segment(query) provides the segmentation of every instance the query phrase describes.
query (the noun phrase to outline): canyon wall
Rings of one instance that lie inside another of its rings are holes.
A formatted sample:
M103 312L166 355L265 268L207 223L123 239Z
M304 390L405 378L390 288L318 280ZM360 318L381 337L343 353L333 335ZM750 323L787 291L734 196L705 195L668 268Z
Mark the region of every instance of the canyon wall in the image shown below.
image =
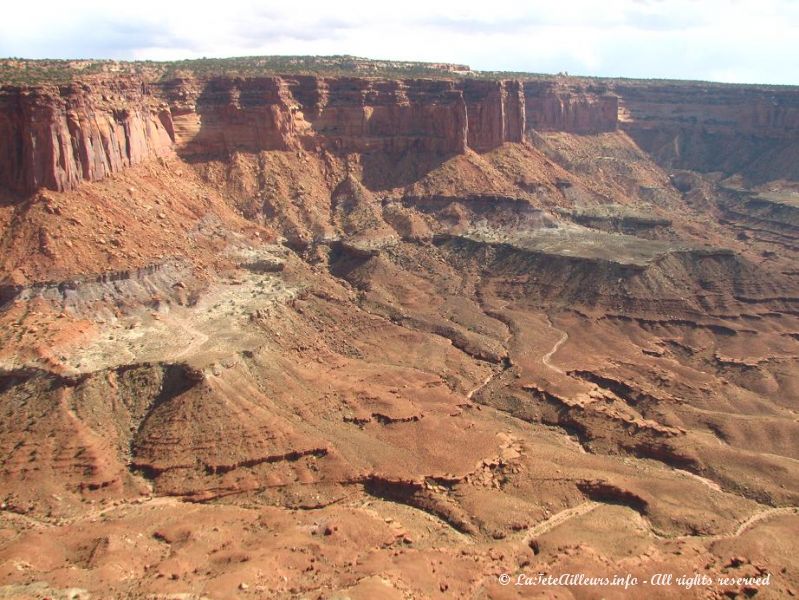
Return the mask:
M43 187L57 190L70 189L83 180L98 180L129 165L172 152L173 145L171 115L168 107L154 98L146 85L128 80L106 82L100 89L79 84L57 87L0 90L0 186L16 192L28 192Z
M192 155L211 154L239 149L252 150L325 147L346 152L403 152L407 150L445 154L463 153L468 147L478 151L487 151L506 142L522 142L525 129L525 109L522 83L517 81L465 80L390 80L349 77L328 78L297 76L260 78L217 78L204 82L178 81L164 84L164 96L169 101L175 125L176 143L182 154Z
M467 116L462 94L456 90L450 81L421 80L409 81L387 80L371 80L359 78L305 78L292 79L289 84L294 90L294 97L297 102L298 120L304 131L303 139L306 146L315 147L322 146L347 152L366 152L375 151L391 153L412 150L442 154L463 153L466 148Z
M799 179L799 88L783 86L730 85L693 82L617 82L612 88L620 98L620 127L663 166L709 172L740 173L757 183L775 179Z
M522 142L527 131L525 86L521 81L421 79L398 80L349 77L288 76L284 77L217 77L206 79L184 78L150 85L128 80L42 88L3 88L0 93L0 187L22 194L41 188L68 190L84 180L98 180L124 167L175 151L186 159L224 155L235 150L251 151L299 149L398 154L409 150L446 156L465 152L468 147L482 153L507 142Z
M221 155L236 149L250 151L288 149L296 137L293 115L293 101L284 81L276 77L260 77L247 79L214 78L207 81L183 79L168 82L160 86L159 92L168 103L174 129L175 146L184 156L207 155Z
M617 127L618 98L615 94L609 93L606 87L586 86L576 84L569 85L553 81L540 80L524 81L524 98L528 114L527 123L528 130L549 131L562 131L583 134L587 134L614 131Z
M242 151L305 149L342 152L399 154L408 151L446 156L465 152L468 147L482 153L507 142L520 143L531 131L562 131L583 135L622 129L665 167L747 174L751 179L799 179L799 89L713 84L555 78L527 80L453 79L396 79L300 76L181 78L150 84L130 78L34 88L0 87L0 187L16 193L29 193L39 188L68 190L85 180L98 180L125 167L174 152L190 160Z
M522 82L515 81L464 80L460 85L466 105L468 120L468 146L478 151L486 151L498 146L505 142L522 142L524 135L526 116Z

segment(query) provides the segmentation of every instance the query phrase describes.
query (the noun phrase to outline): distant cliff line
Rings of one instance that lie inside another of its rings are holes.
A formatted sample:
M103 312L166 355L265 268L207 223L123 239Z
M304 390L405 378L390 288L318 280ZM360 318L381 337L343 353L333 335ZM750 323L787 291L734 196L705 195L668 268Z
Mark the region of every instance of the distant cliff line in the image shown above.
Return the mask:
M288 75L240 77L233 76L185 77L155 82L131 76L98 78L61 85L0 87L0 189L24 195L40 189L70 190L84 181L98 181L128 166L175 154L190 159L224 156L236 151L291 150L400 154L408 151L452 155L472 150L483 153L505 143L523 143L535 131L559 131L588 136L622 129L658 160L671 166L732 172L743 169L759 157L777 151L784 177L795 178L794 155L799 134L799 89L663 82L592 81L558 77L529 79L424 78L401 79Z

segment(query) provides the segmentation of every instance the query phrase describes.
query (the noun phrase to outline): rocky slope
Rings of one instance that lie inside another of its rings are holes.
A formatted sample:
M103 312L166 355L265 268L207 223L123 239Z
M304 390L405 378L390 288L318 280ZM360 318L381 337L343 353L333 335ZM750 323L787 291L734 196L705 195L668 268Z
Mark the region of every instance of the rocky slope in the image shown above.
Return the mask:
M641 583L634 593L667 597L786 597L797 593L799 321L795 163L797 89L679 83L472 75L459 65L389 78L380 66L357 62L355 73L259 73L87 76L77 81L1 88L0 100L0 597L351 597L356 598L513 597L539 591L565 597L630 597L630 590L570 585L543 590L501 585L500 573L629 573L642 581L657 573L707 575L711 584L657 589ZM767 587L717 579L771 574Z

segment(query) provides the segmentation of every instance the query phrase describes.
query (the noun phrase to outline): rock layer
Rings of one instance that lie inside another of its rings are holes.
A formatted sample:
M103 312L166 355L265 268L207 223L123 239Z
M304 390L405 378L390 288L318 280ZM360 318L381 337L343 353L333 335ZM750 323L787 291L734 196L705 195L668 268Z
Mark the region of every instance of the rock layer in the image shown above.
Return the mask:
M520 80L394 80L347 77L269 77L217 77L206 79L184 78L153 84L130 80L69 85L56 88L4 88L0 94L0 187L22 194L45 188L62 191L74 188L80 181L97 181L125 167L176 151L183 157L223 156L231 152L322 148L338 152L379 152L393 154L411 151L443 156L463 153L469 148L483 153L508 142L522 142L530 126L583 132L615 129L615 97L577 91L567 92L539 86L527 91Z
M444 156L463 153L469 148L483 153L507 142L522 142L532 131L557 131L586 134L614 131L621 126L644 149L662 163L683 168L740 172L765 179L777 172L794 174L799 130L799 94L795 89L715 84L598 80L591 82L565 77L529 80L473 79L387 79L354 77L280 76L246 77L221 76L206 78L178 78L154 83L128 78L38 88L4 87L0 93L0 187L23 194L42 188L70 190L82 181L97 181L123 168L174 151L185 157L225 155L231 152L322 148L345 153L362 152L402 153L410 150Z
M524 82L524 96L529 116L527 126L529 130L552 131L560 131L586 134L612 131L616 130L618 121L618 97L609 91L606 86L578 86L559 84L555 82L534 80Z
M97 181L128 166L140 163L151 158L171 154L173 144L172 116L168 107L153 97L148 86L139 82L120 80L93 86L77 84L59 87L2 89L0 97L0 185L16 192L29 192L41 188L60 190L71 189L84 180Z
M796 165L799 154L799 92L793 87L727 85L703 83L671 82L641 84L643 83L618 83L614 89L621 99L620 106L621 126L643 150L649 153L661 164L668 167L742 174L758 182L787 177L795 180L799 175Z

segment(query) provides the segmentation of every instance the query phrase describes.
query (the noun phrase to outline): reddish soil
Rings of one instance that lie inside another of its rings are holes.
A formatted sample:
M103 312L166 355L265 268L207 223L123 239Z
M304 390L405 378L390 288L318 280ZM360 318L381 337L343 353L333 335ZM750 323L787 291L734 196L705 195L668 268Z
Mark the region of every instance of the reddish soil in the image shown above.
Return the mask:
M181 147L188 120L163 157L145 155L113 173L70 181L62 190L4 191L0 211L0 598L681 598L790 597L799 594L799 403L799 201L790 170L764 183L750 170L708 173L705 162L676 165L645 142L653 137L641 121L607 127L608 98L585 93L571 98L573 114L552 113L551 99L536 105L532 87L512 101L540 107L534 131L509 124L463 131L455 153L429 132L413 143L414 125L490 109L495 88L444 90L429 114L409 83L412 110L376 104L374 131L356 130L350 108L333 112L336 86L328 82L331 103L285 122L278 110L274 125L287 147L218 149L266 113L243 109L236 127L225 133L225 112L210 98L205 131ZM651 578L658 573L710 576L710 586L515 586L518 577L540 573ZM716 579L767 575L770 583L758 588ZM322 135L336 124L346 129L339 149ZM305 97L287 82L273 102ZM628 91L625 109L644 110L640 97ZM440 104L461 92L466 108ZM381 98L384 83L357 96ZM665 103L670 87L649 92ZM80 110L107 110L84 100Z

